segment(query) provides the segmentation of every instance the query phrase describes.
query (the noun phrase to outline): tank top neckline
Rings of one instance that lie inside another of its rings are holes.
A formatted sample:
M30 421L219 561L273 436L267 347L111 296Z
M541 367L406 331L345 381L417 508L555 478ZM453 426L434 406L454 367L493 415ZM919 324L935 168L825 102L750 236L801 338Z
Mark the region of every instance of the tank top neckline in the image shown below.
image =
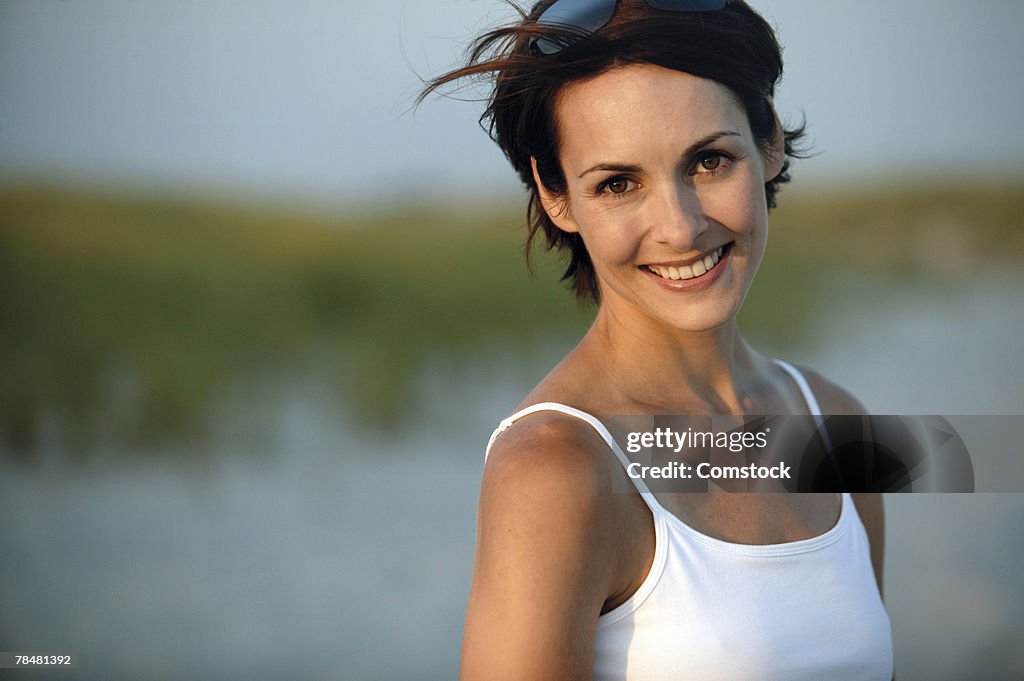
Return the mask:
M764 544L748 544L732 542L710 536L695 529L664 507L641 479L631 478L639 493L651 511L654 518L656 533L656 554L652 570L663 556L664 543L661 536L664 527L671 527L689 539L714 550L735 555L758 557L776 557L796 555L823 548L839 540L847 529L851 512L852 499L847 492L841 493L840 511L836 522L824 533L804 539L787 542ZM624 468L628 468L630 461L601 421L585 411L557 402L541 402L527 407L502 420L490 437L485 454L485 459L497 437L506 429L523 417L541 411L556 411L585 421L599 434ZM819 405L803 375L793 366L781 360L772 360L790 375L797 384L812 415L818 418L822 417Z

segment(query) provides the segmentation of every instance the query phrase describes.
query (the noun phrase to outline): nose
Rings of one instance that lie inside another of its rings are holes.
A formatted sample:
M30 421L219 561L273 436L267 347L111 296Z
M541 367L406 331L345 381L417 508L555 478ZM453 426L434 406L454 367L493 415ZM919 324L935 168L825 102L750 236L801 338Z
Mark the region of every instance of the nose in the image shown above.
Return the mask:
M697 239L709 226L709 220L704 211L701 200L694 188L688 185L682 180L678 180L666 188L651 204L651 214L647 217L650 221L652 238L659 243L663 243L680 252L691 251Z

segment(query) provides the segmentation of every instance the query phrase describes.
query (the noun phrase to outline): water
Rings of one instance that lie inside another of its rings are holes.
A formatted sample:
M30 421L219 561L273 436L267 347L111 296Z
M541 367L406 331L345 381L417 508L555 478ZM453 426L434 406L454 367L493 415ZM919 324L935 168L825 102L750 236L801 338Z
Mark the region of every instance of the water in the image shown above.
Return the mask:
M414 427L400 433L367 432L326 396L323 384L298 375L279 392L273 410L277 424L257 447L226 437L213 461L176 450L149 457L109 456L80 466L46 455L30 469L0 457L0 650L78 652L81 666L73 673L32 672L34 678L129 679L270 679L423 680L455 678L473 550L475 509L483 446L492 427L569 344L560 340L544 347L529 370L501 358L509 349L484 352L455 371L450 357L425 370ZM1023 280L1005 275L954 292L888 286L867 280L841 281L850 303L823 317L816 337L783 356L818 369L855 392L876 413L1023 413L1024 371L1015 342L1024 331ZM1024 560L1024 494L888 496L886 596L894 626L898 679L1024 679L1024 583L1017 568Z

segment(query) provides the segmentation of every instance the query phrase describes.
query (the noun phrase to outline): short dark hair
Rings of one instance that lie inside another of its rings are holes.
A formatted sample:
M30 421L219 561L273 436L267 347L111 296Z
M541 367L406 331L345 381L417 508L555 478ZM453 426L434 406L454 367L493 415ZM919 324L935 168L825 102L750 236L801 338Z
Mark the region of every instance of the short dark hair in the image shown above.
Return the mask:
M480 123L508 158L530 192L526 246L527 261L537 233L544 233L547 249L556 249L568 257L564 277L581 302L600 301L595 271L580 235L559 230L543 209L533 175L530 157L536 158L538 175L549 193L565 196L566 182L558 157L558 132L553 109L559 93L566 86L601 74L614 67L632 64L651 64L715 81L732 91L745 110L752 132L764 154L770 153L775 124L771 98L783 71L781 49L772 27L742 0L728 0L724 9L707 12L673 12L651 8L645 0L620 0L610 23L591 34L561 26L534 23L553 0L538 1L529 13L507 0L520 13L521 21L483 33L473 42L465 65L428 81L418 101L442 86L457 81L487 79L492 88ZM768 208L774 208L780 185L789 181L790 160L801 156L797 144L804 134L804 125L783 130L785 156L781 172L764 184ZM531 41L541 36L565 47L549 56L531 49Z

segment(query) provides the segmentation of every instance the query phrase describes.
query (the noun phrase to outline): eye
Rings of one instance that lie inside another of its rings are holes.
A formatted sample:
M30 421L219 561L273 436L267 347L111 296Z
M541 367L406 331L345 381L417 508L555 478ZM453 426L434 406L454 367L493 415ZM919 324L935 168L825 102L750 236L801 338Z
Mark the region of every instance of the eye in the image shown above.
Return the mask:
M601 194L622 195L636 188L636 183L623 176L614 176L604 181L598 185L596 193Z
M695 166L691 174L698 175L714 175L726 169L734 159L728 153L717 151L707 151L698 155Z
M700 160L699 165L705 170L710 171L714 171L721 165L722 157L718 156L708 156Z

